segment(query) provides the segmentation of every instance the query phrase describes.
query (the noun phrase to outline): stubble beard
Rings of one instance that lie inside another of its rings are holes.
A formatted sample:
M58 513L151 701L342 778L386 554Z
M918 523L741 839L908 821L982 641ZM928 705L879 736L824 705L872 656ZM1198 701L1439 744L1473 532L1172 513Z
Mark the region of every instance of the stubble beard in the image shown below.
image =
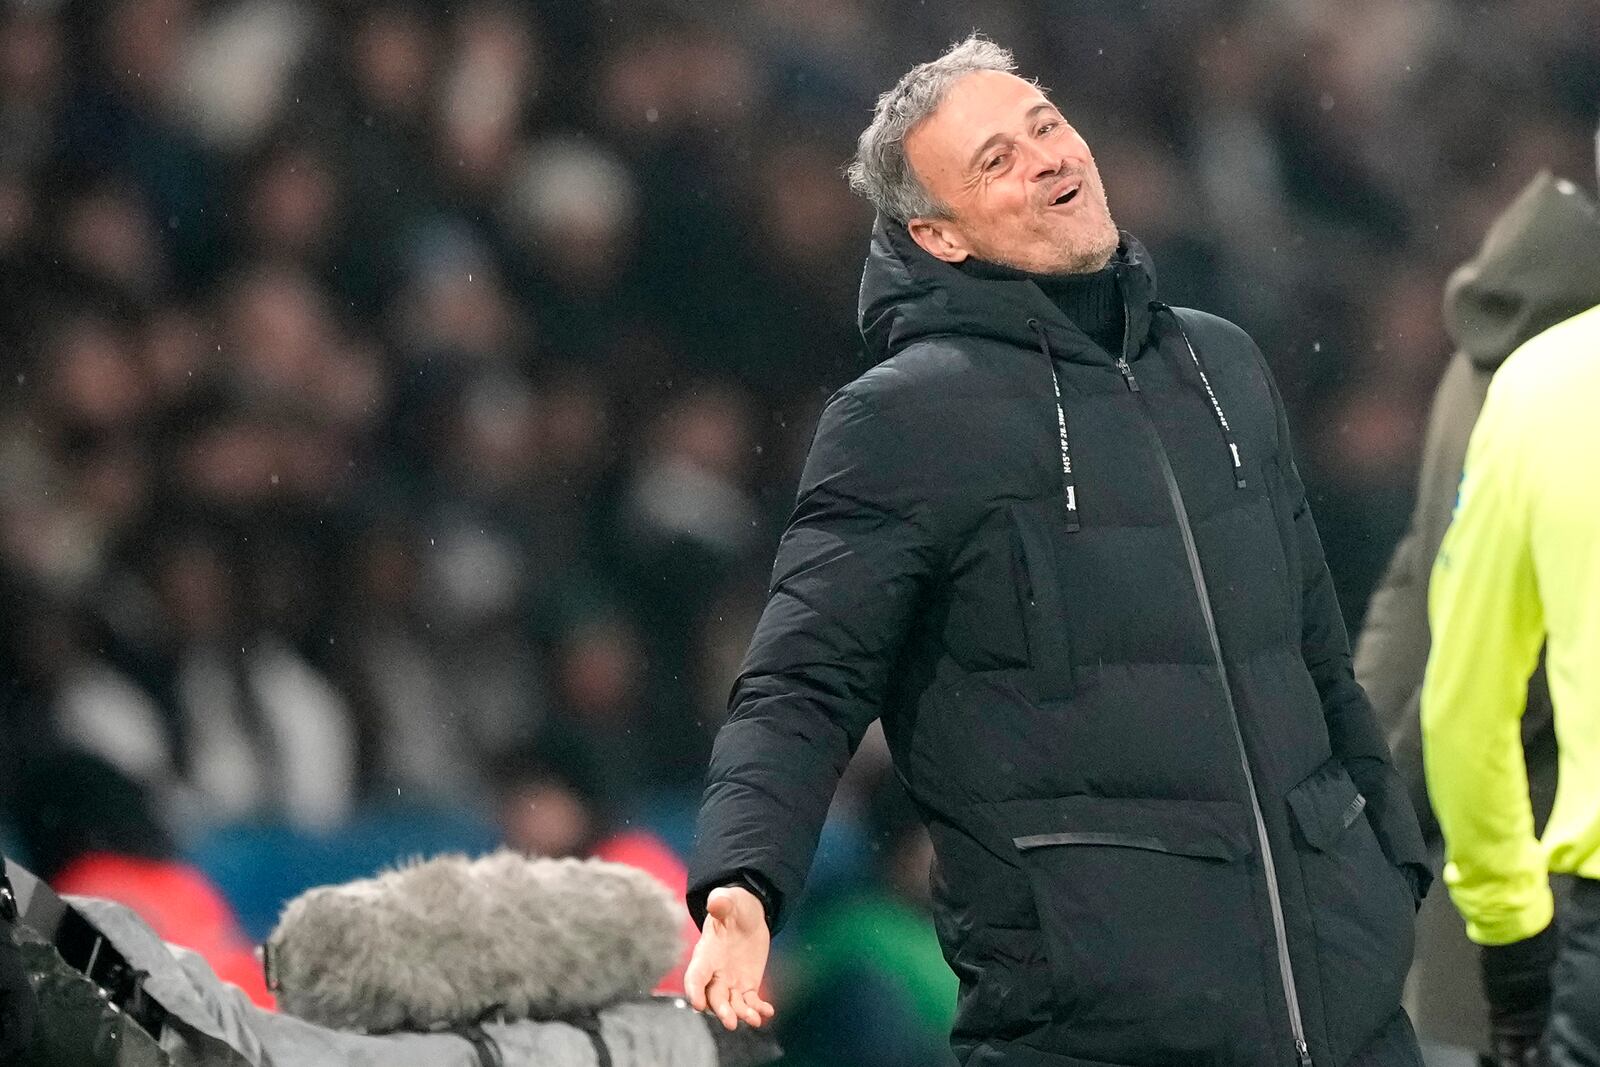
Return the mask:
M1045 273L1062 274L1086 274L1096 272L1106 267L1119 246L1120 236L1107 204L1103 198L1093 206L1097 218L1092 226L1087 224L1059 247L1060 257ZM1098 175L1094 184L1099 187Z
M1114 224L1107 214L1105 227L1090 240L1086 240L1080 249L1063 250L1068 252L1063 263L1057 266L1053 273L1068 274L1085 274L1098 272L1106 267L1117 250L1120 239Z
M1037 255L1008 255L997 251L989 255L980 250L976 253L980 258L1022 271L1043 275L1066 275L1095 273L1107 266L1120 244L1120 235L1104 201L1097 206L1098 219L1093 226L1083 226L1063 241L1044 241L1044 250Z

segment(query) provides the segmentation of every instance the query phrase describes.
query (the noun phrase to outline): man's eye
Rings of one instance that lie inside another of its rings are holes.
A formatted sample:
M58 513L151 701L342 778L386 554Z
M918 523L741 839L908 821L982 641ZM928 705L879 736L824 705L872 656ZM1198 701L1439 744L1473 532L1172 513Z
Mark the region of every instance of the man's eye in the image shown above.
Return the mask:
M1059 123L1052 121L1044 124L1039 128L1038 135L1042 136L1053 131L1058 127Z
M1002 153L990 158L986 163L984 169L987 171L996 171L1004 162L1006 158L1006 154Z

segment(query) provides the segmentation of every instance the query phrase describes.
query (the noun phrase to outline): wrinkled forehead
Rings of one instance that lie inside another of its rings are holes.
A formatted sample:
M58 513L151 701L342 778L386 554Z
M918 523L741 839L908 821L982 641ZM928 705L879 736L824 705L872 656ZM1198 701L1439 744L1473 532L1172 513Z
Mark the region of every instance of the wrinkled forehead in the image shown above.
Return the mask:
M994 135L1021 131L1037 109L1054 107L1045 90L1036 83L1006 72L978 71L964 76L952 84L932 115L913 132L913 136L924 133L927 146L941 153L952 152L959 158L964 158Z

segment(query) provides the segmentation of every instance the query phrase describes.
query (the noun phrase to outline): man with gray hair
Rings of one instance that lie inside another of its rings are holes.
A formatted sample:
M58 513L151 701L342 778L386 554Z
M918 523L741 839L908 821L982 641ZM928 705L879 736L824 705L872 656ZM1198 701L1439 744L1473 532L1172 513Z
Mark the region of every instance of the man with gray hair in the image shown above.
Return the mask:
M1010 53L976 36L906 75L878 104L849 175L879 211L860 292L860 327L876 365L833 397L821 417L760 621L714 749L691 868L689 903L703 931L685 981L694 1005L759 1027L774 1013L761 988L770 939L798 897L837 781L870 722L881 718L897 772L932 835L936 932L961 985L952 1044L963 1065L1377 1067L1421 1064L1399 994L1410 961L1413 916L1429 879L1416 818L1352 668L1346 635L1268 366L1248 336L1224 319L1159 303L1147 253L1114 225L1091 150L1036 83L1015 76Z

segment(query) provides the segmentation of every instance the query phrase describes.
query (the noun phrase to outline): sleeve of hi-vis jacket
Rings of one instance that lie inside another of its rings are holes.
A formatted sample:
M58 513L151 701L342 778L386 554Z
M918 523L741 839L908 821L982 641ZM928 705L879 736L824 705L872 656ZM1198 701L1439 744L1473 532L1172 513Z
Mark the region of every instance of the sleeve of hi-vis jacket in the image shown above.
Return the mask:
M1318 691L1332 750L1367 801L1366 811L1380 846L1391 863L1408 871L1419 896L1426 893L1432 879L1419 823L1405 784L1394 767L1392 757L1365 691L1356 681L1347 630L1303 483L1294 460L1285 407L1268 371L1277 420L1278 444L1277 469L1292 510L1293 536L1300 567L1302 611L1301 655Z
M930 503L918 485L916 457L870 402L848 391L838 394L823 412L802 476L797 505L778 549L769 598L730 698L729 714L715 741L691 859L688 904L698 923L703 921L705 896L712 888L751 874L772 891L775 929L803 885L836 785L868 726L879 715L891 668L903 646L914 608L933 568L934 542L926 523Z
M1516 382L1497 376L1470 441L1456 512L1433 568L1429 600L1433 645L1423 688L1421 712L1426 779L1446 844L1445 880L1473 940L1481 944L1505 944L1539 934L1554 914L1545 856L1535 836L1521 735L1528 680L1535 669L1544 635L1544 619L1534 571L1530 537L1531 516L1524 491L1528 435L1537 429L1517 403Z

